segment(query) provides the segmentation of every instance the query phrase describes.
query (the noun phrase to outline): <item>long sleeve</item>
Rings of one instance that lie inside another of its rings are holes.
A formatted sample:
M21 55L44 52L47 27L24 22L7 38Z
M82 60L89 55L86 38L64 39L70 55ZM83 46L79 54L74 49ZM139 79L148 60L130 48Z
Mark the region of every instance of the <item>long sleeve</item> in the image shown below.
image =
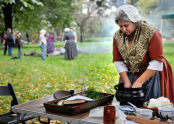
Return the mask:
M119 51L117 47L115 38L113 38L113 62L118 61L123 61L123 60Z
M116 67L116 68L118 72L119 73L123 72L127 72L128 70L127 66L126 65L123 61L116 61L114 62Z
M158 61L154 60L153 60L149 62L149 66L146 68L148 69L160 71L164 70L163 69L163 62Z

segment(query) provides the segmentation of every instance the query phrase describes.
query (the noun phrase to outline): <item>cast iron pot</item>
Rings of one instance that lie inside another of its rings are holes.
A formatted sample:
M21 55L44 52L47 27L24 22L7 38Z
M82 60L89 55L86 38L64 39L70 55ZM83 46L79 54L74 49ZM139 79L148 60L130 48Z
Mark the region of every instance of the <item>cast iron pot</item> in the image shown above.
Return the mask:
M120 83L120 84L114 86L114 87L116 91L115 96L118 102L119 100L121 106L122 105L128 105L127 101L128 102L130 102L137 106L142 106L144 101L144 93L145 87L137 88L124 88L124 83Z

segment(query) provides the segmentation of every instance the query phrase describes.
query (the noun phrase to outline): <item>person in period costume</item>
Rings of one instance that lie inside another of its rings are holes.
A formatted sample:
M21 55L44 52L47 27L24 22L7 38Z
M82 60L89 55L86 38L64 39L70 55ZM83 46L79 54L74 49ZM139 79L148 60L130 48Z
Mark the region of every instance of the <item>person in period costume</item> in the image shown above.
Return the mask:
M47 55L49 53L53 53L54 51L54 36L52 32L51 32L48 37L47 42Z
M68 29L70 28L65 28L65 32L64 36L63 41L65 41L65 47L64 45L65 49L65 58L68 59L72 59L76 57L77 57L78 53L77 51L77 47L75 41L74 42L75 36L73 34L72 30Z
M15 43L15 40L13 35L12 30L11 28L7 28L6 43L7 41L8 51L8 55L11 56L12 56L12 50Z
M42 29L40 32L39 40L41 49L41 59L44 61L46 57L46 35L45 37L46 33L46 30Z
M118 8L116 12L115 20L116 24L118 24L120 28L118 31L116 31L113 37L113 62L115 63L117 70L120 75L120 83L124 83L124 88L136 88L145 87L145 97L144 101L147 101L152 98L157 98L161 96L167 97L172 101L174 101L174 80L171 66L165 58L163 54L163 45L161 35L159 31L153 26L142 20L137 10L134 6L130 5L123 5Z
M7 40L6 42L7 35L8 34L4 33L3 41L4 47L4 55L6 55L7 47Z
M16 34L16 38L15 38L17 49L18 47L18 57L20 60L22 53L22 45L21 36L21 32L17 31Z

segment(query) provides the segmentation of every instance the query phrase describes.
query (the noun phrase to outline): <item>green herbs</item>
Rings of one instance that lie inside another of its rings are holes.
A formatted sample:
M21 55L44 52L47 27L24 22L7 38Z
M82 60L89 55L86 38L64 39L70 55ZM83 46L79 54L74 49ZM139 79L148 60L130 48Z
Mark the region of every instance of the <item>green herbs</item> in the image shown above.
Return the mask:
M86 92L88 98L95 99L100 99L101 97L101 93L96 91L94 88L90 87L89 87Z

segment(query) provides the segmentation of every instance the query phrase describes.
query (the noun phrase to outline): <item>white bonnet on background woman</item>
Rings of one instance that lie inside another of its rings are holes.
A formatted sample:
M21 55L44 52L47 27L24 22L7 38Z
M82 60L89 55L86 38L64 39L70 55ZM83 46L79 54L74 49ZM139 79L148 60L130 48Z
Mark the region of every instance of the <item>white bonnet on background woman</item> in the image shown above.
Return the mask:
M65 32L69 32L71 30L69 28L65 28L64 31Z
M47 34L46 33L46 31L47 30L44 29L40 30L40 34L43 35Z

